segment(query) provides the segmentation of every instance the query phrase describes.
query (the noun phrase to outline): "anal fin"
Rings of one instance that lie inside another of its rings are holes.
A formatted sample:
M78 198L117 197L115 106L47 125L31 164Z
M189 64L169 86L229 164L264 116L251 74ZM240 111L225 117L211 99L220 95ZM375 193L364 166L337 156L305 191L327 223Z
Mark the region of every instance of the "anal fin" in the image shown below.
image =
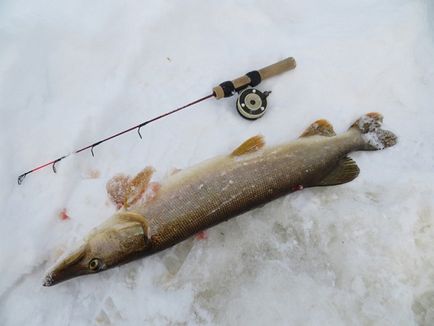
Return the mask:
M262 135L257 135L248 139L244 142L231 153L231 156L240 156L249 153L257 151L264 147L265 144L264 139Z
M309 126L302 134L300 138L312 136L317 135L329 137L335 136L336 134L334 130L332 125L326 120L325 119L321 119L316 121Z
M355 161L348 157L345 157L340 160L336 166L317 186L329 186L343 184L351 181L355 179L358 175L360 171Z

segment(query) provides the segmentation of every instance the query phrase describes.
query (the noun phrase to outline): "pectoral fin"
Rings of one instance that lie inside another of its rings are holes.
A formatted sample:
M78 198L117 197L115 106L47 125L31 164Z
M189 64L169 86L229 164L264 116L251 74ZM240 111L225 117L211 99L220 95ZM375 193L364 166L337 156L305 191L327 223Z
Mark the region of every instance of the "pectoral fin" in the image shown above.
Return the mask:
M329 186L343 184L351 181L355 179L358 175L360 171L355 161L348 157L344 157L339 161L337 165L317 186Z
M248 139L244 142L231 153L231 156L240 156L249 153L257 151L264 147L265 144L264 139L262 135L257 135Z
M114 216L112 224L121 227L130 227L135 225L140 226L141 230L142 228L146 237L146 241L150 239L150 227L148 222L144 216L140 214L133 212L129 211L131 212L126 212L120 213Z

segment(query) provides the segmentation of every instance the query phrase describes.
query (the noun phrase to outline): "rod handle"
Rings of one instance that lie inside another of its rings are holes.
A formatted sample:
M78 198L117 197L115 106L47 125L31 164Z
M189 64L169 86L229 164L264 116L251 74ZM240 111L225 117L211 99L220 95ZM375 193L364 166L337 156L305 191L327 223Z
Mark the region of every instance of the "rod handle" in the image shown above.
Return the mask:
M296 66L296 61L292 56L258 70L255 70L248 73L231 81L226 81L217 86L213 88L213 93L217 100L219 99L232 96L235 92L245 88L245 87L250 86L254 87L264 80L280 74L287 71L294 69Z

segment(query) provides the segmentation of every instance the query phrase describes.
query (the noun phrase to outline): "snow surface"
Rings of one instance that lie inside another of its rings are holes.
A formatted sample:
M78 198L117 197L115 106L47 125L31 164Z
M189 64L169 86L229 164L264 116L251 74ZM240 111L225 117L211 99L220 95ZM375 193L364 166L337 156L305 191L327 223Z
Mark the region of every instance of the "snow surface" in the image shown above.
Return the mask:
M136 325L140 324L311 325L434 325L434 107L434 5L432 1L404 0L211 1L93 1L3 0L0 4L0 154L0 207L0 325ZM385 127L399 135L398 145L385 151L353 153L362 172L356 180L343 186L303 190L210 229L207 240L190 239L170 250L94 276L83 277L45 289L41 284L46 271L56 258L116 210L107 199L105 184L116 173L134 174L150 164L157 169L156 180L174 167L181 168L230 151L248 137L261 132L269 145L295 139L308 124L319 118L329 119L340 133L364 113L377 110L385 116ZM263 83L259 89L273 91L268 100L270 108L263 118L254 122L243 120L235 111L235 98L209 101L142 129L143 141L134 132L95 148L95 159L87 151L60 162L56 176L49 167L27 177L22 187L16 184L16 177L30 168L202 96L220 82L288 56L297 58L298 69Z

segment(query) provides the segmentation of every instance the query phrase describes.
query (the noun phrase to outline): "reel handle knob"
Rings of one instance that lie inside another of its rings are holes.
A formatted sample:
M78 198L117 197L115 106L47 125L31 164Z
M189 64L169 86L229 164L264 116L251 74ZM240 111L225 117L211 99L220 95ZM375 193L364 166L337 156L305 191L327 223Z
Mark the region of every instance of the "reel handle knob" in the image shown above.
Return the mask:
M240 115L245 118L249 120L255 120L263 116L267 108L267 98L271 91L262 92L254 88L246 88L240 92L240 94L237 100L236 107Z
M252 71L243 76L237 78L231 81L224 82L217 86L213 88L213 94L217 100L219 99L232 96L235 92L243 89L249 86L253 87L259 84L263 80L267 79L293 69L296 67L296 62L293 57L289 57L278 62L268 66L261 69Z

